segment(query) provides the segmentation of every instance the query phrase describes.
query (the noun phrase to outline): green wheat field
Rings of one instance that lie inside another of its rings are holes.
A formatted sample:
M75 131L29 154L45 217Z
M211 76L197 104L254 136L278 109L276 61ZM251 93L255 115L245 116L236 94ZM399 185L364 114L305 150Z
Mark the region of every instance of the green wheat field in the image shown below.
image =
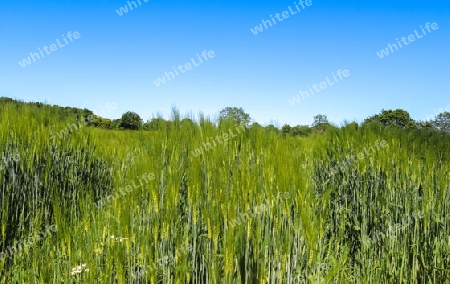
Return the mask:
M162 123L158 129L146 131L116 130L87 126L82 122L82 113L67 114L51 106L8 102L0 104L0 143L1 147L0 186L0 283L262 283L450 283L450 137L444 133L414 129L410 130L352 123L339 128L335 127L303 137L289 136L257 126L244 127L231 120L216 122L203 116L185 117L174 111L170 126ZM204 143L211 143L207 150L198 150ZM223 143L211 141L220 134ZM60 132L70 126L70 131Z

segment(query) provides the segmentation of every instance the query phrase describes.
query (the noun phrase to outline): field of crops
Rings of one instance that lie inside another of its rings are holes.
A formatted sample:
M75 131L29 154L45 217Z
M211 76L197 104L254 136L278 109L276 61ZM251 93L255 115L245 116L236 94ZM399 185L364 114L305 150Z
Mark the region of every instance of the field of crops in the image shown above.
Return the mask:
M0 207L0 283L292 283L450 283L450 137L439 134L375 127L362 127L352 124L308 137L285 137L256 127L246 128L227 121L218 125L203 117L194 124L174 113L172 127L155 131L115 131L80 126L63 137L53 135L76 120L60 117L46 106L35 108L6 104L1 108L0 119ZM192 154L205 143L210 143L209 150L197 155Z

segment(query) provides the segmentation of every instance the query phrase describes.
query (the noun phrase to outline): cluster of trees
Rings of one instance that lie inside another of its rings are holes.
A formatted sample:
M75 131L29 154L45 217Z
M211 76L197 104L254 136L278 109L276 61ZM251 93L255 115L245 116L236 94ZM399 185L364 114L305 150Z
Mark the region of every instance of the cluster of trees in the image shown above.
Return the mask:
M267 131L271 132L280 133L284 136L308 136L315 132L322 132L326 130L331 125L328 120L326 115L321 114L314 116L314 121L312 125L299 125L291 127L290 125L286 124L280 129L272 124L264 127L259 124L255 122L250 126L258 128L263 128ZM231 107L227 107L220 111L220 116L219 121L232 120L236 123L244 123L249 126L251 122L251 116L241 108Z
M400 109L395 110L382 110L380 114L375 115L368 118L363 122L363 125L372 124L380 124L386 127L395 127L405 129L424 129L435 130L445 132L450 132L450 112L444 112L437 115L436 118L428 121L416 121L412 119L407 111Z
M317 115L313 117L314 121L312 125L311 126L307 125L299 125L291 127L291 126L287 124L283 125L281 131L284 137L285 136L308 136L313 133L320 133L324 131L331 126L326 115L320 114Z
M378 114L371 116L364 120L361 126L374 125L380 125L384 127L393 127L403 129L422 129L436 131L440 131L450 133L450 112L444 112L437 115L435 119L427 121L417 121L413 120L407 111L400 109L394 110L383 110ZM299 125L292 127L287 124L283 126L281 131L284 136L288 135L291 136L307 136L315 132L322 132L330 127L334 127L329 122L326 115L318 115L314 117L314 122L311 126L305 125ZM352 124L359 126L356 122Z
M143 121L137 113L129 111L122 115L121 119L110 121L111 127L104 127L107 128L120 129L153 131L154 130L160 130L164 128L170 128L174 121L166 120L162 118L154 118L144 123ZM241 108L232 107L228 107L220 110L220 116L219 123L227 120L231 120L235 123L240 124L245 123L243 124L249 125L251 121L250 115ZM186 118L180 121L181 125L195 123L190 119Z

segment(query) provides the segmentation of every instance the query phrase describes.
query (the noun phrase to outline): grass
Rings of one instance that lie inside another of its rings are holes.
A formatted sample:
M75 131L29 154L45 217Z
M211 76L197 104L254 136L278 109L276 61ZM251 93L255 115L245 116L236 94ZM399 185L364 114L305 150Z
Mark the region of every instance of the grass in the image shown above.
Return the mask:
M202 116L198 125L183 121L175 114L171 129L147 132L131 131L114 131L83 127L62 138L51 137L51 133L63 129L75 121L75 117L60 118L53 110L44 106L36 108L5 104L0 109L0 143L6 166L0 171L1 197L1 220L0 251L4 251L11 245L56 223L57 231L6 259L0 260L0 283L444 283L448 283L450 252L449 148L450 140L447 136L386 128L349 126L304 138L283 137L259 128L250 128L232 139L196 157L190 153L208 139L237 128L233 123L222 123L219 127ZM97 208L94 202L152 172L155 179L116 199L105 207ZM372 145L377 141L386 140L388 146L346 167L336 165ZM410 218L406 226L396 230L388 229L391 224L406 224L403 220L415 212L423 212L423 218ZM243 215L248 216L235 226L229 225ZM82 266L81 273L70 274L77 266ZM21 157L18 161L8 158L17 154ZM279 194L287 194L288 198L279 198ZM266 210L260 210L262 204L267 204ZM330 169L335 169L337 173L330 175Z

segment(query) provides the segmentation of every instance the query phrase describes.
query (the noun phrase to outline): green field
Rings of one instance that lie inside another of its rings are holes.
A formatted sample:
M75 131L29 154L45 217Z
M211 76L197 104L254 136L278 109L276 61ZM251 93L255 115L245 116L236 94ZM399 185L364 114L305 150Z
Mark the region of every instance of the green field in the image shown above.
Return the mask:
M0 283L303 283L450 283L450 136L440 132L415 129L402 129L372 124L363 126L352 123L340 128L335 127L303 137L291 137L260 127L242 127L229 120L218 123L202 116L185 119L174 112L171 124L152 131L110 130L86 126L75 119L78 114L66 116L48 105L34 106L5 102L0 107L0 143L2 154L0 173L0 204L1 208L0 255ZM194 154L204 143L211 143L209 150ZM74 123L67 135L54 135ZM220 134L223 143L211 141Z

